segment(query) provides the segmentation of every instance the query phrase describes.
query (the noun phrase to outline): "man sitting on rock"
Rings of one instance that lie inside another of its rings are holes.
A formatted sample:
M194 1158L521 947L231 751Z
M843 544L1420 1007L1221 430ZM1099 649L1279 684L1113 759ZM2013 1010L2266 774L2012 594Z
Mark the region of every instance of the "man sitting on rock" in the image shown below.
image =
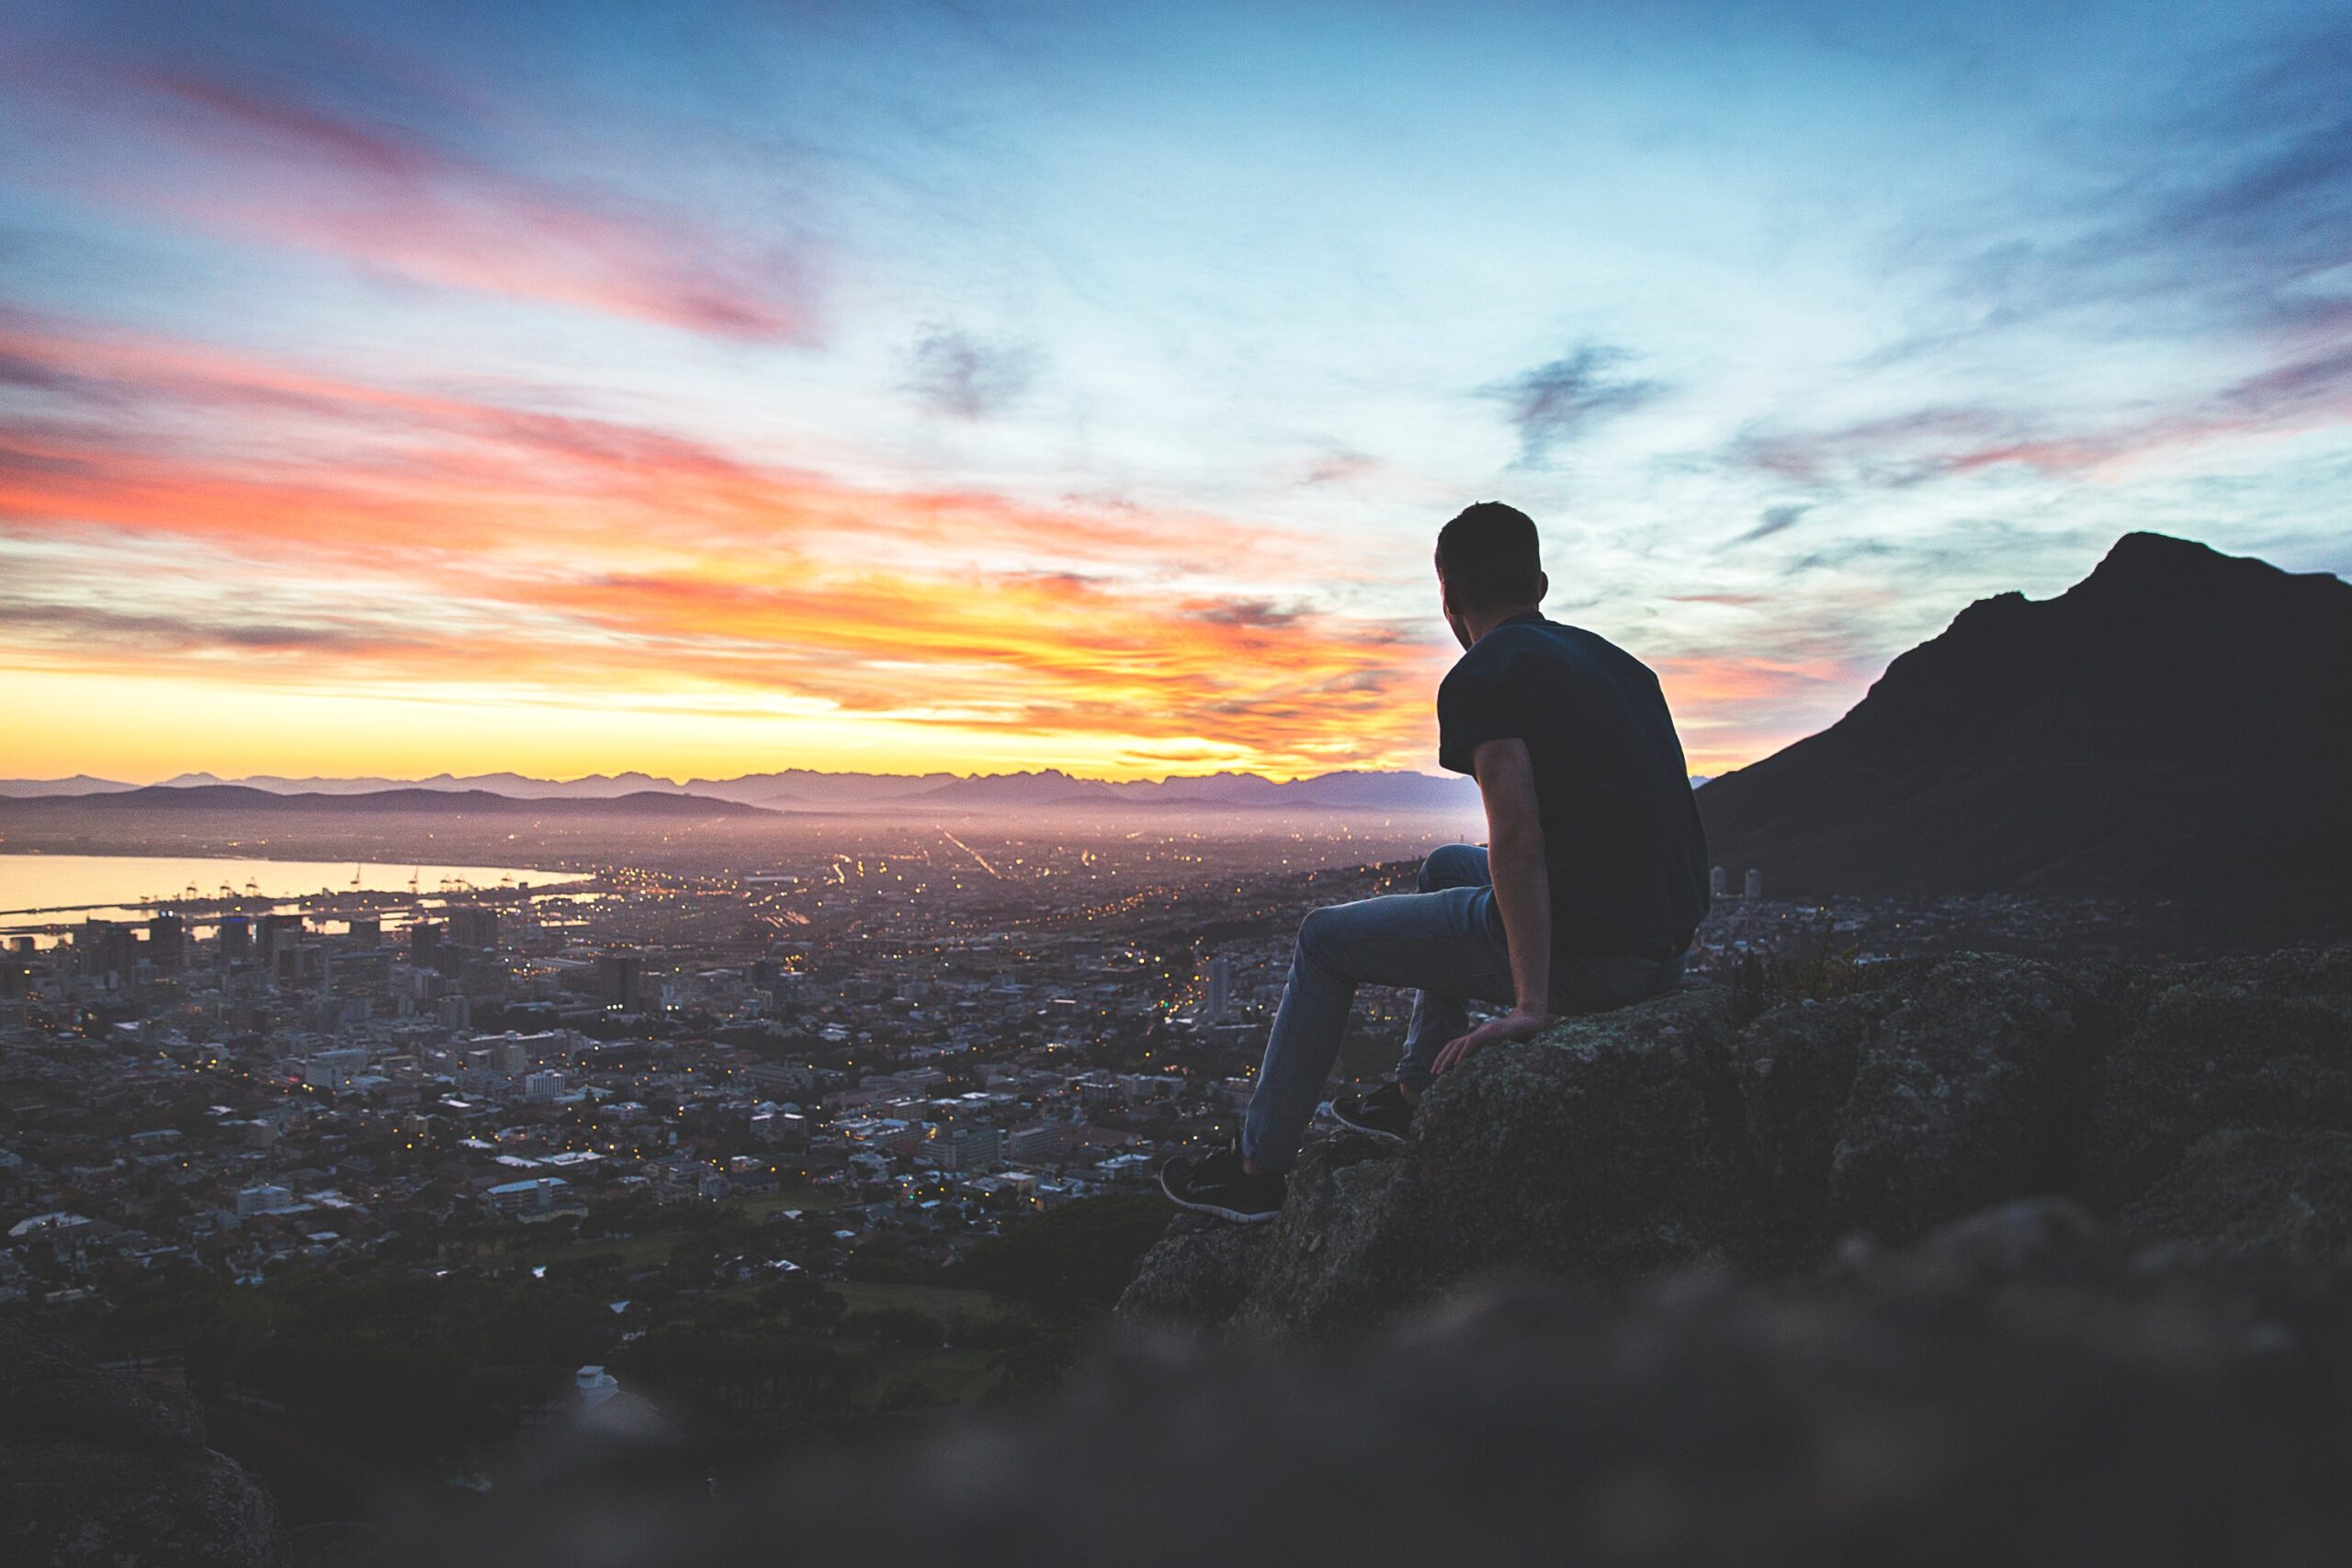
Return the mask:
M1317 908L1306 918L1238 1145L1168 1164L1161 1186L1178 1205L1248 1224L1272 1218L1336 1059L1358 984L1413 987L1416 1000L1395 1080L1365 1095L1340 1097L1332 1112L1344 1125L1402 1144L1430 1082L1491 1041L1527 1041L1556 1016L1625 1006L1677 985L1691 934L1708 908L1705 844L1677 732L1654 673L1596 633L1547 619L1537 607L1548 590L1533 522L1511 506L1487 502L1467 508L1442 529L1435 552L1443 616L1465 651L1439 687L1440 764L1477 779L1488 822L1488 848L1456 843L1435 850L1420 866L1417 891ZM1510 1004L1509 1012L1468 1028L1471 998Z

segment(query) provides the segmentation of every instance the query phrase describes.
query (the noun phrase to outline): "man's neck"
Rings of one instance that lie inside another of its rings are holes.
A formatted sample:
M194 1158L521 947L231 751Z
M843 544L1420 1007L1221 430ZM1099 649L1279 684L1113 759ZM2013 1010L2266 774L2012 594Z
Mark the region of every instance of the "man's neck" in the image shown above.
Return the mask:
M1506 622L1536 611L1538 606L1532 603L1490 612L1482 615L1464 615L1462 618L1465 628L1470 634L1471 647L1475 645L1493 630Z

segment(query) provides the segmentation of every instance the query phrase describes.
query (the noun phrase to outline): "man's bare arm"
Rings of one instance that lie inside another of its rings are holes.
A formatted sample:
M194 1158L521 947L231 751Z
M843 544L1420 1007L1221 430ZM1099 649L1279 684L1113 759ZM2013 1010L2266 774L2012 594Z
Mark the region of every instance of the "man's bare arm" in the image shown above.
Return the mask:
M1509 1015L1490 1021L1449 1043L1435 1060L1435 1072L1448 1071L1489 1040L1530 1038L1548 1023L1552 923L1544 843L1530 755L1521 739L1486 741L1474 752L1473 762L1487 816L1490 875L1508 944L1516 1005Z

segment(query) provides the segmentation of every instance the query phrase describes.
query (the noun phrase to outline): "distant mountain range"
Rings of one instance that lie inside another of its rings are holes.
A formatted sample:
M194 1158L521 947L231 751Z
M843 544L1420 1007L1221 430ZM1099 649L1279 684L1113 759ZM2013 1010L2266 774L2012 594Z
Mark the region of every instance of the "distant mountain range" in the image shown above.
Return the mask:
M1283 783L1246 773L1114 783L1080 778L1057 770L995 774L829 773L795 769L724 780L672 781L637 773L556 781L503 773L406 781L379 778L291 778L266 775L227 781L209 773L185 773L158 785L140 786L85 776L55 781L0 781L0 800L114 803L126 807L184 806L270 807L281 802L407 810L453 809L447 803L462 799L472 811L497 810L488 802L610 807L622 805L634 813L687 809L658 803L698 801L739 807L809 813L958 810L1173 808L1477 812L1480 798L1473 780L1406 772L1340 772Z
M2328 574L2299 575L2159 534L2126 535L2086 581L2047 602L2008 592L1970 605L1941 635L1897 658L1858 705L1829 728L1697 791L1713 859L1734 872L1760 868L1768 891L1801 894L1993 892L2176 899L2341 920L2352 906L2352 585Z
M627 815L695 819L767 814L763 807L679 793L651 791L582 798L557 797L520 798L484 790L401 787L340 792L279 792L243 784L213 784L161 785L16 798L19 809L72 808L119 811L146 810L266 812L366 810L373 812L542 816Z

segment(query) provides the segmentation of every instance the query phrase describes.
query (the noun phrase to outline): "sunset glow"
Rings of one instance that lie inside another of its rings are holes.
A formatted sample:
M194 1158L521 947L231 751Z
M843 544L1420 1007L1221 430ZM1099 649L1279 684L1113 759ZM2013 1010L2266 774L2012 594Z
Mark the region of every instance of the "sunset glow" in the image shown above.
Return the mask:
M1683 25L1496 9L1358 36L1336 10L1004 12L984 27L950 10L645 11L32 6L0 22L11 113L0 141L0 658L11 724L0 776L648 772L686 778L796 767L966 772L1053 766L1098 776L1433 766L1430 694L1452 656L1428 567L1434 528L1470 500L1512 499L1545 528L1556 616L1604 631L1661 671L1698 773L1734 767L1829 722L1895 654L1985 592L2062 589L2129 528L2164 528L2306 570L2352 567L2339 501L2352 450L2352 249L2337 82L2346 40L2287 8L2036 23L1970 6L1891 39L1702 10ZM1973 73L1937 65L1946 29L1967 31Z

